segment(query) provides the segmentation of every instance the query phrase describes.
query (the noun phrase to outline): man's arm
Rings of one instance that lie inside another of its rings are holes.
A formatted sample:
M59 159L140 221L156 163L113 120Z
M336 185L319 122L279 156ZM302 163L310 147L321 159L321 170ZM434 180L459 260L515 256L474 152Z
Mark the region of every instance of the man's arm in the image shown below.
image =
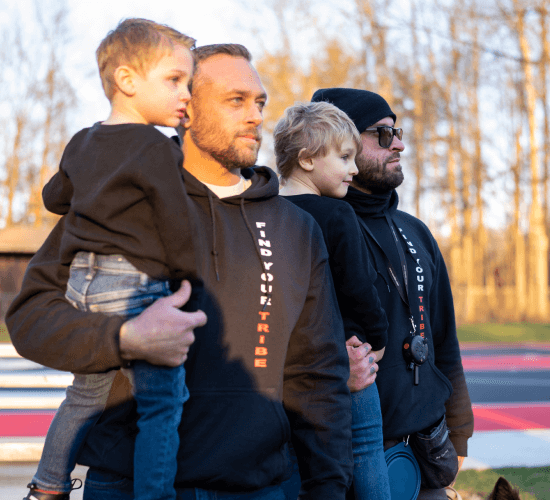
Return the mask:
M84 313L77 310L65 300L64 296L69 275L69 267L60 265L58 259L58 252L65 218L62 218L52 231L45 242L29 263L23 281L21 290L9 308L6 317L6 323L13 343L17 351L24 357L55 369L84 373L101 372L120 366L123 362L119 355L118 332L123 322L120 318L91 313Z
M459 457L467 457L467 441L472 436L474 423L472 407L464 374L456 330L454 307L451 289L447 271L443 258L437 247L434 282L430 291L430 322L434 340L435 364L449 380L453 388L453 393L446 403L446 418L451 440Z
M293 445L298 459L302 483L300 499L343 499L350 484L353 470L353 460L351 452L351 398L346 384L349 377L349 366L341 317L337 308L329 267L326 260L314 259L308 294L298 322L291 335L285 364L283 401L291 423ZM323 241L319 240L321 251L313 249L314 253L325 253Z
M176 366L185 357L189 346L193 342L192 329L206 322L204 312L185 313L177 309L178 304L186 302L189 290L185 286L179 293L156 302L137 317L125 323L120 317L79 311L66 301L64 296L70 268L58 263L58 250L63 230L64 218L62 218L30 262L24 277L22 288L7 312L6 321L12 341L17 351L26 358L55 369L80 373L97 373L122 366L130 359L146 359L152 363ZM151 332L157 332L156 342L150 341ZM124 324L122 339L118 336Z
M188 302L191 294L191 286L188 281L184 281L180 289L171 296L159 299L136 317L124 323L120 330L120 355L124 360L143 359L152 364L170 366L178 366L186 360L189 348L195 339L193 330L206 324L207 318L203 311L189 312L184 312L179 309Z

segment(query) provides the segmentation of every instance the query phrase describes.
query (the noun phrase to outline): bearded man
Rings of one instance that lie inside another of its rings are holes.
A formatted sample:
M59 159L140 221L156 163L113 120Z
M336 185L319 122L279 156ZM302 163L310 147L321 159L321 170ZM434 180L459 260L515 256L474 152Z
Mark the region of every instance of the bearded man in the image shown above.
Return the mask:
M96 373L124 366L135 359L144 359L154 364L176 366L186 360L186 383L190 393L179 428L180 442L176 480L177 500L203 499L282 500L286 497L281 485L294 471L289 456L290 439L296 451L302 476L300 499L343 499L352 477L351 434L351 401L348 387L349 367L342 321L336 303L322 232L312 217L278 195L278 178L270 168L254 167L261 141L262 112L267 97L247 49L237 44L202 46L194 51L197 65L185 128L183 176L189 201L195 205L200 231L195 245L203 249L197 272L204 285L198 313L178 310L189 299L189 283L174 295L160 299L132 320L73 309L64 296L70 269L59 264L57 250L63 230L63 217L30 263L20 293L8 311L7 322L13 343L21 355L49 367L79 373ZM88 435L78 457L78 463L89 467L83 500L133 499L133 452L137 415L127 379L120 373L116 376L105 411Z
M403 130L395 127L396 116L384 98L370 91L344 88L317 89L311 101L328 101L347 113L354 122L361 135L363 151L356 159L358 171L344 199L352 206L360 223L377 273L376 288L389 321L388 342L384 357L378 363L379 369L376 381L380 397L383 423L384 445L386 451L404 441L411 444L420 466L422 486L418 499L447 499L446 487L452 483L467 453L467 442L473 431L473 413L464 375L456 331L452 294L445 264L437 243L425 224L410 214L397 209L399 198L395 190L405 180L399 158L404 149ZM453 458L444 464L421 456L420 445L429 442L430 437L440 441L437 445L446 446L445 456ZM352 376L356 370L357 357L350 356ZM359 385L351 390L361 390Z

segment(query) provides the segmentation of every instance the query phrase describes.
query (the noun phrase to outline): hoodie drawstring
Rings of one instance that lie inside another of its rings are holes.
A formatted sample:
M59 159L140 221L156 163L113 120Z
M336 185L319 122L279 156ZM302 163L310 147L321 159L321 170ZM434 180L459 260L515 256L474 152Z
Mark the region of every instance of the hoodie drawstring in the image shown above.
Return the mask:
M217 281L219 281L219 268L217 246L215 212L213 200L210 190L207 190L207 194L211 216L212 224L212 244L213 248L211 253L214 259L214 267ZM241 198L240 203L240 211L248 231L252 238L255 250L261 265L262 275L266 272L263 258L261 254L261 251L252 227L247 217L244 205L244 198ZM268 285L266 285L266 292L264 293L265 301L262 310L263 312L265 310L272 297L272 293Z
M214 267L217 281L219 282L219 276L218 255L216 243L216 228L214 208L212 196L210 190L207 189L207 193L211 215L212 225L213 248L211 252L214 258Z

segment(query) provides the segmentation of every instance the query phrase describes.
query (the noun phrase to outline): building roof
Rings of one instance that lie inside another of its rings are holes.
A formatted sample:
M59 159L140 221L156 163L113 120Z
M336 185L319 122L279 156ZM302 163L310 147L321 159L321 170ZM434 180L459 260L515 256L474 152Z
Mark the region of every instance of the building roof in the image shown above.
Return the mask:
M0 230L0 253L21 253L34 254L40 247L46 239L52 229L51 225L36 226L30 225L16 225Z

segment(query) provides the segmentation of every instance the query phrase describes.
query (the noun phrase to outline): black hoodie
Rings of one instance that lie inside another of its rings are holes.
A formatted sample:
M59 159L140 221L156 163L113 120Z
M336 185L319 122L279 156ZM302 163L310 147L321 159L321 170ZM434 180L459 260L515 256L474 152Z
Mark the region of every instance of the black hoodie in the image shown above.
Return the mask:
M278 179L269 168L244 169L243 176L252 180L252 186L239 196L220 199L189 173L184 173L187 192L196 209L202 230L198 244L203 250L199 270L206 291L202 306L209 323L196 331L186 364L186 382L191 394L182 416L176 485L224 491L250 491L283 481L290 473L287 444L291 438L298 456L304 499L343 499L352 476L351 435L351 403L348 389L349 363L344 343L343 326L334 295L326 249L320 229L312 217L278 195ZM99 372L122 366L118 344L120 318L76 311L63 299L69 268L58 263L57 249L63 229L63 217L29 265L21 292L8 310L7 323L14 345L21 355L52 368L83 373ZM77 462L131 477L136 416L135 406L124 378L117 375L106 410L85 441Z
M187 196L182 176L183 154L178 144L151 125L132 123L109 125L97 124L81 130L70 140L63 153L58 172L49 180L42 192L44 204L49 211L61 215L67 215L59 251L61 264L69 264L79 250L105 255L122 254L136 267L154 279L165 280L171 278L178 281L193 278L196 267L193 244L196 238L195 215Z
M362 342L368 342L375 352L386 346L388 322L386 314L382 308L373 283L376 278L376 273L371 263L370 256L365 244L363 235L352 208L343 200L311 194L303 194L284 197L313 216L320 226L328 249L330 267L340 310L343 318L346 337L348 339L355 335Z
M364 221L382 248L383 252L363 228L364 233L378 276L375 283L382 305L387 314L389 323L388 342L384 357L380 362L377 380L383 418L384 439L397 439L428 427L445 414L451 432L450 437L459 456L467 456L467 441L473 432L473 413L463 370L456 330L453 300L446 266L437 244L426 225L416 218L398 209L398 196L395 190L381 195L366 194L351 187L344 199L351 205L360 219ZM419 368L419 386L413 385L413 372L408 370L402 352L403 342L411 330L408 311L389 275L386 255L390 262L399 280L403 284L403 275L396 243L391 233L385 211L397 229L396 233L404 251L409 279L408 298L417 330L428 340L429 348L428 360Z

